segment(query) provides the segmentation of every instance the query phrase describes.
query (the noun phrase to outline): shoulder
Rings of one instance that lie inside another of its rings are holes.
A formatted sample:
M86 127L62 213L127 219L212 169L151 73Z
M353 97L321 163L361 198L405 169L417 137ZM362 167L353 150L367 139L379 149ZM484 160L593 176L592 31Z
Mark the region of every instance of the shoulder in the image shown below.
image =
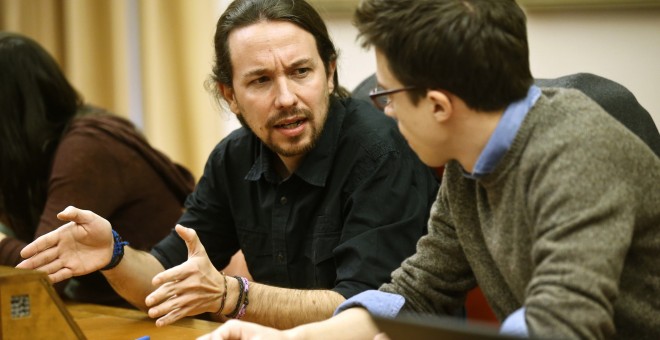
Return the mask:
M244 127L240 127L227 135L216 145L209 155L208 162L216 166L221 163L229 164L233 167L245 163L247 167L252 165L254 161L254 156L259 149L261 144L260 140L248 129Z
M558 78L550 79L536 79L537 85L544 87L552 87L571 88L579 90L588 96L602 107L606 112L624 125L632 132L638 136L660 157L660 135L651 115L637 100L631 91L622 85L612 80L588 73L577 73Z
M345 111L345 116L341 128L342 129L339 140L339 148L345 147L353 149L355 151L361 151L374 158L378 158L386 154L406 152L410 150L398 129L395 121L365 101L357 99L348 98L341 101L343 107Z
M514 142L514 150L523 150L523 156L534 159L536 164L560 164L569 168L583 167L587 169L597 167L604 167L636 159L654 158L651 149L632 132L605 111L596 103L580 91L572 89L549 88L543 90L543 94L525 119Z

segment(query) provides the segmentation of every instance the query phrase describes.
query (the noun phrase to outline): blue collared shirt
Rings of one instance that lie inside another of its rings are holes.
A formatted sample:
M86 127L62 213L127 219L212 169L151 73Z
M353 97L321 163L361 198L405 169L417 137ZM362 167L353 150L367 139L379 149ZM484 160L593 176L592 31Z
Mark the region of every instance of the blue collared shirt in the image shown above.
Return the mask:
M503 114L488 142L478 158L473 171L471 174L466 174L467 177L475 179L491 173L504 155L509 149L517 133L519 128L527 114L541 95L541 89L533 84L529 89L526 97L516 102L511 103L506 109Z
M509 105L505 110L493 133L477 161L473 172L464 174L468 177L476 179L492 172L503 156L509 149L525 117L541 95L541 89L533 84L529 89L526 97ZM405 300L401 295L388 293L376 290L369 290L349 298L336 309L335 315L349 308L358 306L367 309L369 313L375 316L394 318L405 304ZM524 307L511 314L502 324L500 332L511 335L524 336L528 334L524 316Z

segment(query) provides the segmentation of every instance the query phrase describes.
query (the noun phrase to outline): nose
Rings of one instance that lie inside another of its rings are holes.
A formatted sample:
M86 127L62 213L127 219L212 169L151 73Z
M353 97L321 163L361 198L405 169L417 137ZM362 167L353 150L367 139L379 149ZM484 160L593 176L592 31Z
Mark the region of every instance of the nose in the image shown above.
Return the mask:
M282 79L277 82L275 104L278 109L286 108L294 106L297 104L298 99L293 87L288 81L287 79Z

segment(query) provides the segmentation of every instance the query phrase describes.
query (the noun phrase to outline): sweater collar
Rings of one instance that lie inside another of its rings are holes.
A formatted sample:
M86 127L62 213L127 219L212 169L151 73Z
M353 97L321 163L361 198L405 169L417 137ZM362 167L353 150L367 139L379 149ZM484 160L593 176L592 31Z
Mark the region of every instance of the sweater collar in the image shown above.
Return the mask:
M507 106L502 116L488 142L478 158L472 173L464 172L464 175L469 178L476 179L480 178L492 172L505 154L509 150L518 131L523 121L540 96L541 92L540 88L533 84L529 89L526 97Z

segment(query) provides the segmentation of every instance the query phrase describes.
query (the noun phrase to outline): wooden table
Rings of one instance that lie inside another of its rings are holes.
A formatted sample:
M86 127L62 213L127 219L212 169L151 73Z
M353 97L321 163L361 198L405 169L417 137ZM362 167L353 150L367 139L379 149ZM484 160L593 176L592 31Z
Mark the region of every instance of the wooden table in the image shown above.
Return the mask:
M155 319L149 318L147 314L138 310L89 304L73 303L67 302L66 307L88 340L102 339L107 340L117 339L126 340L136 339L145 336L150 336L151 340L168 339L192 339L210 332L218 327L220 323L190 318L182 319L171 325L160 327L155 327Z

